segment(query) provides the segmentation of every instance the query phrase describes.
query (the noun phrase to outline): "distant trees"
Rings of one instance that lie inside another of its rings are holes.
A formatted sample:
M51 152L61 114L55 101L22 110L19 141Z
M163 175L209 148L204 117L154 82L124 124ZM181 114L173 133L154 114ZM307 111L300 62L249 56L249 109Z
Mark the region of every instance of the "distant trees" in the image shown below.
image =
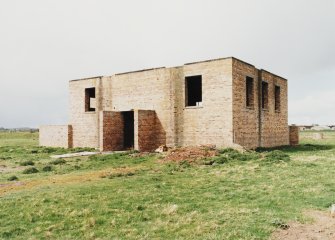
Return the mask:
M2 127L0 127L0 132L29 132L33 133L34 132L38 132L38 129L34 128L9 128L9 129Z

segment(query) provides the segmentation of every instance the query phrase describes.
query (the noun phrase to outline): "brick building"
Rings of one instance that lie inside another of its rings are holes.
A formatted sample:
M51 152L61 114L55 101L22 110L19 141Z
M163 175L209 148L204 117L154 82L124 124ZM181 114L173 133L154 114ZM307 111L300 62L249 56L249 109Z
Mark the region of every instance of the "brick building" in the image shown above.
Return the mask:
M186 64L182 66L170 68L158 68L117 74L110 76L101 76L70 81L69 85L70 95L70 118L69 125L59 126L41 126L40 131L40 145L45 146L80 147L87 147L98 148L102 151L123 150L132 148L143 151L155 150L159 145L166 145L170 147L206 144L214 144L219 147L232 147L240 145L246 148L271 147L290 144L290 137L288 123L287 88L287 80L265 70L259 69L250 64L235 58L225 58Z

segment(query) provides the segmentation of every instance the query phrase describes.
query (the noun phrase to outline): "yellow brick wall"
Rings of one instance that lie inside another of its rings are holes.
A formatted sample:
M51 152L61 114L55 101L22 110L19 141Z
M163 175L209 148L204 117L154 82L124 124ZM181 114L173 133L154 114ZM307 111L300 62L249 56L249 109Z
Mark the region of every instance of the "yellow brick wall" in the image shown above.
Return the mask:
M295 146L299 144L299 131L300 131L298 126L290 126L289 128L290 144L291 146Z
M99 117L98 111L99 111L99 100L100 95L99 90L99 85L102 78L94 78L90 79L87 79L75 81L71 81L69 85L70 104L69 115L69 122L73 129L73 147L86 147L99 148L99 131L98 127ZM96 87L96 112L85 112L85 88L91 88Z
M260 71L260 75L262 80L268 82L269 91L268 92L268 109L265 110L261 109L261 147L272 147L284 145L289 145L288 113L287 108L288 108L287 97L287 80L284 79L265 71ZM275 111L275 86L279 86L281 95L280 98L281 102L280 111Z
M272 147L284 145L288 145L289 143L287 100L287 80L263 70L258 70L253 66L236 59L233 59L233 100L234 142L247 148L268 147ZM250 108L246 107L246 76L254 78L254 107ZM262 80L268 83L268 109L263 110L261 104L261 96L262 98L261 85ZM274 89L276 85L281 87L281 107L280 111L275 111L275 98Z
M214 144L220 147L232 145L232 97L232 59L224 59L222 60L190 64L183 67L183 73L177 81L176 86L176 102L177 110L176 121L178 125L177 131L178 145L186 146L206 144ZM202 75L202 107L185 107L185 76Z
M265 71L260 71L253 66L233 58L226 58L217 60L195 63L173 68L162 68L114 75L107 77L98 77L70 82L70 123L73 127L73 147L85 147L104 148L102 140L104 133L109 133L105 126L102 118L110 116L101 114L101 111L113 111L118 112L134 110L154 110L164 132L167 146L185 146L205 144L214 144L220 147L232 146L236 143L249 148L255 148L259 146L269 147L279 145L285 145L289 142L287 120L287 81ZM185 107L185 76L202 75L202 107ZM269 84L269 111L262 111L259 107L260 93L258 84L260 78L264 78ZM96 112L85 112L85 88L96 87ZM246 107L245 82L246 76L252 77L254 81L254 106L251 110ZM281 86L281 113L274 112L273 99L273 88L275 84Z
M249 148L254 148L258 147L259 143L259 123L258 119L259 114L258 101L259 101L258 94L259 94L257 85L258 79L258 70L253 66L233 58L233 65L232 63L233 73L233 116L234 142L242 146ZM254 104L253 108L248 108L246 105L246 76L254 78Z
M45 126L40 126L39 131L39 144L40 146L59 147L67 148L72 147L72 130L71 126L67 125L43 125Z
M161 68L152 70L136 72L124 74L114 75L111 79L111 87L112 111L128 111L133 109L144 110L155 110L157 117L165 130L166 136L166 144L170 146L174 146L174 125L172 120L173 110L173 94L171 91L170 71L165 68Z

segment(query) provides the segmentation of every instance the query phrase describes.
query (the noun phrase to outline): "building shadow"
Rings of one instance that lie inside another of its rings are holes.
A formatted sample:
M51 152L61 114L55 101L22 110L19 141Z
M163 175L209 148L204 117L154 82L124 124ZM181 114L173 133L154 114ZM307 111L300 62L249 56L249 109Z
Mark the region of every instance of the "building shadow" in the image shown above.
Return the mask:
M300 144L296 146L283 146L271 148L257 148L256 151L259 152L264 152L268 151L279 150L289 153L308 152L313 152L330 150L335 149L335 145L314 144L313 144Z

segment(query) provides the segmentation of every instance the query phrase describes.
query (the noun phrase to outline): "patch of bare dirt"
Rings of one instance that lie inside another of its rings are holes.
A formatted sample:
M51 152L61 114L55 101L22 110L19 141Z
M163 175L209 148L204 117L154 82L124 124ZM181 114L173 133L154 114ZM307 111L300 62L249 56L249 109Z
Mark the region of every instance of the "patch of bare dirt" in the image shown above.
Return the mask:
M23 167L11 167L4 165L0 165L0 173L7 173L19 171L25 168Z
M289 228L285 230L279 229L273 234L271 239L276 240L296 240L300 239L307 240L335 240L335 218L331 216L330 212L310 211L306 213L307 216L312 218L313 222L308 224L304 224L293 222L288 224Z
M25 184L22 182L15 182L13 183L6 183L0 184L0 188L9 187L18 186L22 186Z
M187 161L191 163L192 163L205 158L217 156L219 154L217 149L212 145L202 145L204 146L192 147L186 147L171 149L167 154L163 160L163 162L168 161L178 162L183 161Z
M44 179L37 179L28 181L11 183L6 183L0 184L0 196L1 196L14 191L26 190L35 188L43 186L62 185L67 185L81 183L86 182L97 181L103 178L112 173L117 175L118 173L123 174L130 172L136 172L137 168L132 168L114 168L103 170L89 172L78 174L74 174L54 175Z

